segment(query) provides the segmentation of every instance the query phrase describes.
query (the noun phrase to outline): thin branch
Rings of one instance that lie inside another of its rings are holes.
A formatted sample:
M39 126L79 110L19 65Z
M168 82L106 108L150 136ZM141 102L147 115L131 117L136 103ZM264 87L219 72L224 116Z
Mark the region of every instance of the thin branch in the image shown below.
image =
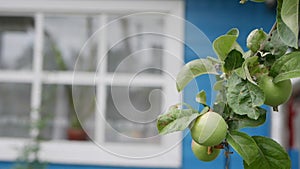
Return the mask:
M273 25L268 34L268 39L265 41L269 41L272 35L272 32L276 30L277 28L277 22L275 21ZM254 56L256 56L259 52L263 50L265 46L265 43L262 43L260 46L259 50L256 52Z

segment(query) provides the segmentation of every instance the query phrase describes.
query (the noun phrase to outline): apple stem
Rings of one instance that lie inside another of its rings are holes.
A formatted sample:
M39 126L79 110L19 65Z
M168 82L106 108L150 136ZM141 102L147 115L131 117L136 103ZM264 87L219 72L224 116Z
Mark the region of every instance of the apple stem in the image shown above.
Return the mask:
M208 156L209 155L213 153L213 147L209 146L207 152Z
M224 143L223 142L218 145L214 146L215 149L224 149Z

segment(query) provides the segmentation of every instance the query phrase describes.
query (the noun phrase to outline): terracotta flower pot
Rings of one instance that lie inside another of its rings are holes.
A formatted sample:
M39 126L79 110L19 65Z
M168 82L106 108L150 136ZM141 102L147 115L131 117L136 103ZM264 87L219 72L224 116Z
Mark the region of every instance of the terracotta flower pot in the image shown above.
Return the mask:
M71 128L67 130L67 134L68 140L73 140L82 141L87 140L88 137L87 136L86 132L82 129L73 129Z

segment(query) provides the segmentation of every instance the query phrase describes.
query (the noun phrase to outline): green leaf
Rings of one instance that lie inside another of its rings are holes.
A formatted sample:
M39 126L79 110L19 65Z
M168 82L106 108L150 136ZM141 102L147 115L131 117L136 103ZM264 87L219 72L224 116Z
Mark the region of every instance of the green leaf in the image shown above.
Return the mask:
M212 56L207 56L207 59L211 61L213 65L214 64L215 65L216 64L220 64L224 63L217 58L211 57Z
M291 53L284 55L275 61L270 70L270 74L273 78L274 76L274 83L293 78L300 77L300 52L291 52Z
M258 63L258 56L252 56L254 57L250 57L246 58L246 59L243 64L242 67L244 71L244 75L245 74L247 80L254 84L256 84L252 78L250 72L249 67L254 64L257 63Z
M262 30L260 29L256 29L254 30L248 35L247 40L247 47L253 52L255 52L259 50L264 41L266 41L268 37L266 33Z
M246 115L250 118L255 120L259 118L260 114L260 110L259 110L258 106L261 106L264 102L264 94L262 90L257 86L253 84L246 80L244 80L239 77L234 73L228 80L227 84L228 89L227 90L226 97L229 105L236 114L242 115Z
M231 131L227 136L227 140L228 142L232 147L244 160L247 164L250 164L255 161L255 160L259 154L259 151L255 142L250 136L245 133L240 132L236 131Z
M229 122L229 129L232 130L238 130L247 127L257 127L265 123L266 117L266 110L258 107L260 114L258 119L256 120L250 118L246 115L239 115L235 114L232 118L234 120L230 121Z
M231 71L236 69L242 66L243 62L244 62L244 58L242 57L242 53L241 53L238 51L234 49L235 50L230 51L230 52L225 60L224 67L226 71Z
M206 94L204 90L201 90L196 96L196 102L201 103L199 104L207 105L206 102Z
M179 92L183 90L190 81L196 77L205 74L213 74L217 75L218 74L215 67L210 60L206 59L196 59L198 60L194 60L188 63L184 66L182 68L178 74L176 78L176 81L177 89Z
M237 69L234 71L240 78L241 78L245 80L247 79L246 73L245 72L243 68L241 67Z
M213 44L213 48L218 57L221 61L224 61L226 58L229 52L237 45L236 40L239 34L239 33L238 29L234 28L230 30L229 30L227 34L225 35L223 35L214 40Z
M213 89L216 91L222 90L223 89L224 81L225 80L220 80L218 81L214 84Z
M157 127L159 134L166 134L171 133L176 131L180 131L184 130L189 127L190 123L199 116L204 113L208 111L209 108L207 107L204 108L201 113L200 113L193 109L178 109L173 107L169 109L168 112L159 116L158 117L157 123Z
M291 167L291 161L288 155L284 149L275 141L269 138L260 136L252 136L253 139L256 143L259 149L259 155L254 162L250 164L246 162L244 162L244 168L247 169L290 169Z
M226 34L227 35L231 35L238 36L239 34L239 30L237 28L233 28L229 30Z
M213 106L213 111L219 114L222 114L222 117L225 109L226 104L224 102L218 101L220 102L215 102Z
M271 35L270 41L265 41L264 46L264 50L267 51L271 52L271 54L277 57L279 57L285 54L288 48L288 47L281 39L278 33L278 30L276 30L272 32L272 37Z
M278 0L277 11L277 27L279 35L283 42L289 46L293 47L298 48L298 22L299 8L298 10L299 4L299 0Z
M282 4L281 15L282 20L290 29L293 33L296 39L298 39L299 25L298 26L299 12L299 0L284 0ZM296 43L296 48L298 47L298 43Z

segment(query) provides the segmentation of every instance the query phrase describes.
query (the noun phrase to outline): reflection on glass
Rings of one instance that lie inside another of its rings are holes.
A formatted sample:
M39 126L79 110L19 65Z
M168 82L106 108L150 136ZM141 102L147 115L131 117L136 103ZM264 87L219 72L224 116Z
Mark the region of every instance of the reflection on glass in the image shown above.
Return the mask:
M79 58L78 63L76 67L77 70L92 71L96 70L97 45L94 41L86 46L84 46L87 41L98 28L97 17L89 16L47 16L45 19L45 32L44 55L44 70L72 70L74 69L77 58Z
M28 70L32 69L33 43L34 45L34 21L32 17L23 17L1 16L0 19L0 69L15 70Z
M30 123L30 100L31 88L29 84L18 84L4 83L0 83L0 120L0 137L29 137Z
M120 18L111 23L109 27L107 34L110 35L108 39L108 61L107 72L114 72L137 73L145 69L149 69L148 73L161 73L162 63L162 49L164 48L163 44L164 40L163 33L164 22L163 18L151 15L139 16L135 16L133 15L127 18Z
M42 106L41 110L43 118L49 119L47 127L42 130L41 135L42 139L47 139L60 140L64 139L77 140L88 140L88 136L84 139L80 138L76 139L69 138L69 129L76 129L76 131L81 132L83 128L89 137L93 137L94 133L94 110L95 104L94 95L95 91L94 87L90 86L74 86L66 85L44 85L42 95Z
M107 123L105 133L105 141L110 142L122 142L159 143L160 139L157 135L156 122L156 118L160 113L162 105L162 101L161 88L147 87L129 87L114 86L112 87L107 87L107 92L106 115Z

